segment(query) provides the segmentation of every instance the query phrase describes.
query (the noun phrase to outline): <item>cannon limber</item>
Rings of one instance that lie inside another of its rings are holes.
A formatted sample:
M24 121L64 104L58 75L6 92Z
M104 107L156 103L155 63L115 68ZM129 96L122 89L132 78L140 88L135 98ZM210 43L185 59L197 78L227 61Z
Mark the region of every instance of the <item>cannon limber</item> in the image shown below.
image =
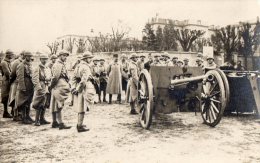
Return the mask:
M200 67L189 67L184 69L179 67L152 66L149 72L147 70L143 70L139 75L138 94L138 103L137 107L140 114L140 123L143 128L148 129L150 127L154 113L165 113L165 114L182 111L191 111L200 112L204 123L212 127L216 126L220 121L226 108L233 109L231 104L237 102L233 96L241 92L232 90L237 82L231 74L234 72L217 69L209 70L205 72ZM241 73L248 81L251 92L248 93L253 97L256 112L260 112L260 90L259 92L260 85L259 74L255 72L247 72L249 73L241 72L236 72L239 73L233 76L238 77Z

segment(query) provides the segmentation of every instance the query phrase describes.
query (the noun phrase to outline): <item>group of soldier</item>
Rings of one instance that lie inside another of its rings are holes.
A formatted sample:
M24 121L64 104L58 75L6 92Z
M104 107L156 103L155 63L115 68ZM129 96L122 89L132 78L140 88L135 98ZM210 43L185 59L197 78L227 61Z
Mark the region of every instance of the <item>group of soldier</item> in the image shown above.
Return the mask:
M122 103L121 96L124 90L126 97L126 102L129 102L131 107L130 114L137 114L135 107L137 100L138 88L138 76L143 69L149 70L151 66L176 66L186 68L189 64L189 59L180 60L176 57L171 58L167 53L153 55L149 54L147 59L145 55L139 55L132 53L129 58L124 53L119 57L118 53L113 54L113 61L107 64L105 59L98 59L92 53L88 52L78 56L77 61L73 67L73 74L70 78L66 66L66 62L69 52L62 50L57 55L52 55L49 62L49 55L41 54L39 58L40 62L36 65L32 65L34 58L33 54L28 51L22 51L19 55L15 55L11 50L7 50L4 59L1 63L2 75L3 77L1 95L4 108L3 118L13 118L14 121L20 121L24 124L33 124L36 126L47 124L51 124L45 118L46 109L49 108L52 114L52 128L66 129L70 129L72 126L66 126L63 122L62 117L65 102L71 95L71 105L78 114L78 120L76 128L78 132L84 132L90 130L83 123L85 112L90 110L93 104L103 102L107 103L106 95L109 94L108 104L112 104L112 96L117 94L117 103ZM200 56L196 61L197 66L204 68L203 60ZM214 58L207 58L208 66L215 67ZM36 109L35 120L31 119L30 112L31 108ZM8 113L8 107L12 107L11 114ZM95 95L98 95L98 101L95 102ZM103 93L103 97L101 101L101 93Z

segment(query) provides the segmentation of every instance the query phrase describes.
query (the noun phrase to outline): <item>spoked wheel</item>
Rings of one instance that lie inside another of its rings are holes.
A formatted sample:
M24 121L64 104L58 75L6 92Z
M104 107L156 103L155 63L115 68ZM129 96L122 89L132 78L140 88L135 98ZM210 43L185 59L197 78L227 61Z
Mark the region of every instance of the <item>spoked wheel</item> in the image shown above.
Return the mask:
M206 124L212 127L216 126L220 121L222 117L226 104L226 94L225 89L224 82L221 76L217 70L211 70L206 73L207 78L203 80L203 87L201 97L201 114L205 124Z
M152 122L153 106L153 88L152 84L151 77L148 71L144 69L141 73L139 77L138 92L138 107L140 110L140 123L143 128L148 129L149 129L150 126Z
M225 74L222 70L218 69L214 69L218 71L221 76L222 79L224 83L225 91L225 95L226 105L228 105L229 104L230 96L230 89L228 80ZM224 107L226 108L227 106Z

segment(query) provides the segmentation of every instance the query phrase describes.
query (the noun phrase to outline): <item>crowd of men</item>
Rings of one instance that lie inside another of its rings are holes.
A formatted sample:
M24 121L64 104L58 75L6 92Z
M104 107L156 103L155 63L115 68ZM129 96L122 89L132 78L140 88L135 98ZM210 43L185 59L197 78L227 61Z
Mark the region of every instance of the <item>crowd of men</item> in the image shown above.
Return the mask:
M155 55L149 54L147 56L134 53L130 55L123 54L119 57L117 53L113 54L113 61L107 64L105 59L99 59L90 52L86 52L82 55L78 55L77 61L73 66L73 75L69 76L66 66L66 61L69 54L67 51L61 50L57 55L53 55L49 58L47 54L41 54L39 58L40 60L39 64L33 66L34 55L28 51L24 51L17 55L10 50L6 50L5 57L1 63L2 74L3 78L2 81L1 96L4 107L3 118L13 118L13 121L20 121L24 124L33 124L36 126L51 124L45 118L45 111L49 108L52 114L52 128L69 129L72 127L64 124L62 117L64 111L64 103L71 95L71 105L78 114L78 120L76 128L78 132L84 132L90 130L83 124L85 112L91 110L93 104L102 102L112 104L112 99L113 95L117 96L117 103L122 104L121 94L124 92L126 96L126 102L129 102L131 107L130 114L137 114L135 107L137 100L138 88L138 76L143 69L150 70L150 66L175 66L185 68L189 67L189 59L180 60L176 57L171 58L167 52L162 54L156 53ZM206 66L204 66L204 61L202 57L198 56L196 63L198 67L206 67L217 68L214 62L214 58L208 57ZM33 120L30 115L31 108L35 109L35 119ZM8 107L11 107L11 115L8 111ZM95 101L96 94L98 97L98 101ZM107 93L109 98L107 102L106 97Z

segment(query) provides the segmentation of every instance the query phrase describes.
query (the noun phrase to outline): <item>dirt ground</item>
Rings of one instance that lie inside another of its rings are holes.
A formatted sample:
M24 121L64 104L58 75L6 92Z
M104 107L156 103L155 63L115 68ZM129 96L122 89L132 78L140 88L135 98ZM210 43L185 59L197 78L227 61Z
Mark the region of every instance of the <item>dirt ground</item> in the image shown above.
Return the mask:
M105 162L113 162L117 163L124 162L172 162L201 162L226 162L230 163L247 162L260 162L260 122L252 116L242 116L238 117L234 116L224 117L218 126L214 128L209 127L203 124L200 115L195 116L194 113L176 113L165 115L156 115L153 122L150 130L145 130L140 127L138 119L138 115L129 115L129 106L126 104L114 104L110 105L104 104L98 104L87 113L85 123L90 128L90 132L81 133L77 133L76 129L77 115L68 105L64 110L64 122L68 125L72 125L71 129L65 130L52 129L50 125L46 125L38 127L31 125L24 125L14 122L10 119L2 119L2 109L1 107L0 132L0 162ZM51 122L51 116L48 112L46 118ZM34 115L34 109L31 114Z

